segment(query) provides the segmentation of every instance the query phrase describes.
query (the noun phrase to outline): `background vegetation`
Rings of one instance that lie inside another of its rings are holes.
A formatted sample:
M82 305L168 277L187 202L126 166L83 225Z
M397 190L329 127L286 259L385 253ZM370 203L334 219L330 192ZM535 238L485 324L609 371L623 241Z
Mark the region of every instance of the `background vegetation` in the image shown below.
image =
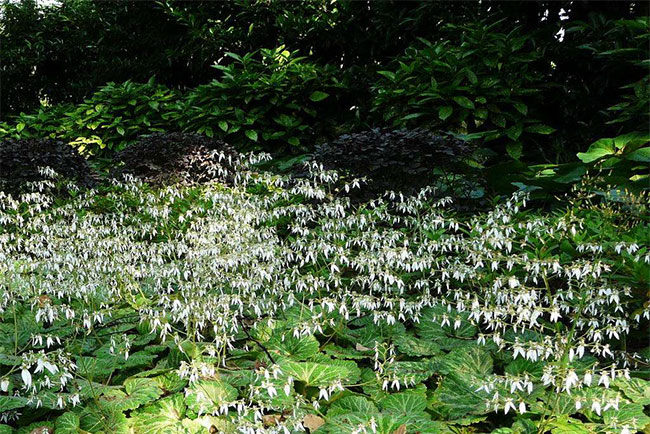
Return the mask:
M68 0L44 5L34 0L2 0L0 14L0 317L0 434L87 433L418 433L573 434L650 432L650 230L647 204L650 187L650 3L634 1L423 2L327 0L137 1Z

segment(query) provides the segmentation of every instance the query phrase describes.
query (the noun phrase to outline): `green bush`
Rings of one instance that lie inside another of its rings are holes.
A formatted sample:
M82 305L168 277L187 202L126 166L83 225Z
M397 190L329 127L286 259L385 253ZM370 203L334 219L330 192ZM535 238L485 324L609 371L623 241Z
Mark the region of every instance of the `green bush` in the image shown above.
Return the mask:
M58 105L47 107L41 107L37 114L29 115L22 113L10 124L4 122L0 128L0 135L18 138L32 138L47 137L65 139L85 154L97 155L123 148L133 143L137 136L174 128L178 118L178 94L161 85L155 84L152 78L149 82L141 84L128 81L121 84L109 83L98 90L93 96L77 106L65 105Z
M320 66L280 47L240 56L227 53L235 61L227 66L216 65L222 76L184 94L155 83L153 79L141 84L128 81L121 84L109 83L79 105L42 107L36 115L20 114L12 124L5 123L0 126L0 135L16 137L35 137L48 136L66 139L84 153L97 155L122 149L133 143L138 135L167 131L185 131L221 138L241 149L263 149L269 151L282 151L303 150L311 146L311 141L334 134L337 125L346 118L348 111L341 111L338 92L345 94L345 88L335 77L333 68Z
M507 152L516 160L521 156L525 145L528 153L540 134L550 134L554 129L536 120L542 107L541 99L544 88L544 78L536 64L541 61L543 55L530 44L528 35L517 28L508 33L497 32L499 23L484 22L462 26L448 25L446 29L457 40L431 41L422 40L422 46L409 48L386 69L378 73L382 76L373 88L374 98L371 110L385 121L399 127L420 125L450 129L482 138L487 142L497 139L497 146L505 143Z
M331 134L342 114L338 102L337 94L344 90L335 76L334 68L320 66L281 47L274 49L265 49L242 56L232 53L227 54L235 61L227 65L215 65L221 73L221 77L188 93L183 102L181 123L184 130L212 136L219 136L242 149L263 149L277 151L288 151L292 149L305 149L311 141L323 135Z

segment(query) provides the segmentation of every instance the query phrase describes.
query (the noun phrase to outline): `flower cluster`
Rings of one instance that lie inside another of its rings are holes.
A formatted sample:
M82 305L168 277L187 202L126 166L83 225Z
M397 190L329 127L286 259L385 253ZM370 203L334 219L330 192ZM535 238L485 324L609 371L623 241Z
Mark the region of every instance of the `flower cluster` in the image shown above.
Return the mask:
M641 206L574 204L566 210L543 214L526 211L526 194L518 193L488 212L460 217L449 210L451 199L439 197L430 187L411 197L389 192L364 204L351 204L349 199L333 191L340 178L310 162L306 176L296 179L252 171L245 161L234 188L216 183L152 188L131 179L100 190L84 190L63 204L38 191L15 197L0 192L0 319L3 353L0 365L1 395L13 398L13 407L0 409L4 421L15 419L17 409L28 407L66 408L110 391L111 379L138 368L156 373L175 372L188 407L199 417L212 417L243 432L292 432L308 426L334 397L354 393L375 397L417 391L421 384L445 394L444 375L466 375L458 379L480 403L469 412L534 413L540 427L550 427L559 408L567 414L589 411L602 423L620 431L640 429L642 421L616 412L639 405L623 387L637 380L631 373L648 359L629 337L646 339L650 309L641 282L625 275L647 272L650 259L647 243L640 235L646 228L635 216ZM455 369L459 351L486 351L491 365ZM139 407L141 398L125 383L122 412ZM352 423L374 433L384 413ZM151 385L151 400L173 387L165 382L164 387ZM506 370L491 370L492 357L498 358ZM351 180L342 190L362 188L360 180Z

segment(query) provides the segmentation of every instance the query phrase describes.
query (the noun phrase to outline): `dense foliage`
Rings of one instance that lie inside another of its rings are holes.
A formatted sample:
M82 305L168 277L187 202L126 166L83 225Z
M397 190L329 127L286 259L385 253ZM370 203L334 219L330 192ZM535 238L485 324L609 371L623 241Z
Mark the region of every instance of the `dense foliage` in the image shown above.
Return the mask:
M120 180L125 175L131 175L147 183L156 185L178 182L204 182L212 180L218 180L224 183L230 183L238 177L237 169L240 163L240 155L223 142L202 136L178 133L166 134L156 133L149 136L140 137L137 143L116 154L113 158L111 166L111 176Z
M16 193L29 190L29 184L49 179L48 175L43 173L42 168L48 168L66 179L75 180L78 184L89 186L92 182L92 172L86 160L65 143L49 139L24 139L22 140L5 140L0 143L0 190Z
M308 178L284 179L272 174L242 171L238 186L228 189L218 184L152 189L132 181L98 191L90 190L59 206L47 195L1 196L2 251L2 408L4 422L32 423L19 433L46 426L61 432L233 432L291 432L306 428L320 432L451 432L469 424L482 431L511 427L506 432L554 431L634 432L648 424L649 382L638 376L649 362L647 280L649 266L647 204L644 198L595 205L587 190L575 193L570 205L549 215L525 210L526 195L517 194L487 212L466 218L448 212L449 199L434 199L429 188L410 198L390 194L358 208L328 192L337 173L321 171L312 163Z
M0 434L314 433L347 434L596 434L650 432L650 222L649 3L628 1L426 2L323 0L288 2L272 0L117 2L82 0L41 3L34 0L0 0Z
M82 136L93 148L127 143L136 126L145 130L164 128L224 137L243 148L261 147L271 152L312 148L316 143L350 130L390 126L425 126L479 134L494 151L530 161L565 162L595 140L647 127L648 75L648 11L646 2L488 2L447 5L443 2L292 2L162 2L144 5L140 2L97 2L89 0L73 0L41 8L32 0L16 2L4 1L1 21L3 85L1 115L9 134L21 134L20 126L33 123L57 124L61 113L71 113L66 126L58 124L57 133L70 141ZM176 90L190 94L179 104L167 104ZM68 110L58 104L77 103L90 98L86 106ZM159 85L139 87L154 75ZM94 93L108 82L123 83L129 79L132 83L107 86L98 94ZM125 102L136 107L124 110Z
M367 182L362 192L367 193L381 194L387 190L396 190L406 194L411 194L428 185L435 186L447 194L460 193L463 187L473 180L468 175L473 150L470 144L453 137L436 135L424 129L406 130L383 130L375 129L363 132L343 135L332 141L316 147L313 158L328 169L337 169L347 172L357 178L362 178ZM459 175L464 175L462 185L458 181Z

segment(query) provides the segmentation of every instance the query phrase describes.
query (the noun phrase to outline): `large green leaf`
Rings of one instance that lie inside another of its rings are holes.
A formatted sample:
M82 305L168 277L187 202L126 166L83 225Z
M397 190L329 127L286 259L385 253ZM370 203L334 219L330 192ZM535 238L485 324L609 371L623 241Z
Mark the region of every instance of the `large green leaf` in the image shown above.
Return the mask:
M314 386L321 387L328 386L337 381L341 381L346 383L352 373L351 369L341 365L307 362L296 362L289 361L280 364L283 374L293 377L296 381L300 381L304 383L308 386Z
M358 396L350 395L351 396L346 396L333 402L327 413L328 417L332 417L336 415L350 413L354 413L375 414L379 412L376 406L366 398L362 396Z
M492 371L492 359L487 351L479 347L468 349L458 349L453 351L445 357L441 363L441 372L444 374L430 402L430 408L450 420L458 419L467 415L480 415L489 412L484 402L489 398L486 392L477 390L488 378Z
M431 340L444 349L450 349L459 346L465 346L467 342L447 338L471 338L475 336L477 332L477 328L468 320L469 314L465 312L460 313L454 309L450 309L441 305L436 306L423 310L419 323L416 324L416 329L419 336L423 339ZM460 324L456 327L456 320L460 320Z
M595 161L599 160L604 157L614 155L616 150L614 139L609 138L605 138L597 141L590 145L590 146L586 152L577 154L578 158L585 163L591 163Z
M396 393L387 396L379 401L383 412L395 413L405 415L422 412L426 409L427 403L425 394L418 391L408 391L404 392Z
M124 385L129 401L133 403L132 405L140 406L153 401L162 395L163 392L155 379L147 378L130 378L125 381Z
M187 431L181 422L185 415L186 408L184 395L176 392L176 394L163 398L151 404L136 410L131 416L133 429L135 434L155 434L160 433L177 434L185 434Z
M58 434L78 434L82 433L80 425L80 419L78 414L71 412L67 412L60 416L56 419L55 428L55 432Z
M174 371L172 371L152 378L164 392L173 393L180 391L185 388L188 382L184 379L180 377L178 373Z
M154 401L160 397L163 393L162 389L158 385L157 381L151 378L129 378L124 382L125 391L114 389L106 391L101 399L104 402L122 411L135 409L143 405Z
M644 406L639 404L629 403L620 403L618 409L611 408L603 413L603 418L606 426L611 427L621 427L625 425L628 426L631 432L640 431L650 424L650 417L644 410Z
M469 377L484 377L492 373L493 363L490 353L481 347L475 346L476 347L465 349L456 349L452 351L442 359L441 366L441 371L446 374L450 374L461 375Z
M215 380L203 380L196 383L187 389L186 403L191 410L198 414L211 414L217 412L222 405L225 405L237 399L238 394L237 390L229 384Z
M436 373L439 368L439 364L437 360L433 359L424 359L417 361L399 361L392 363L386 367L386 372L391 376L395 376L401 380L406 381L410 384L417 384L425 381ZM403 381L401 386L404 386Z
M567 416L562 416L550 422L551 434L593 434L597 431L593 429L588 425L577 419L574 419ZM594 424L589 424L592 426Z
M614 380L613 385L624 393L626 397L634 403L644 405L650 405L650 381L637 378L633 378L627 379L620 377Z
M423 339L419 339L410 335L405 334L396 336L394 340L398 350L402 353L411 356L432 356L440 353L441 350L439 346L431 340Z
M25 407L27 404L28 399L23 397L9 396L0 396L0 413L11 410L13 410Z
M81 429L94 433L101 432L120 434L128 434L130 430L128 421L124 413L116 406L104 401L97 403L90 403L85 405L80 411L79 416Z
M297 338L293 336L289 331L283 336L275 336L271 338L267 344L270 351L275 352L283 356L299 361L309 359L318 353L319 349L319 343L314 336L310 335Z

